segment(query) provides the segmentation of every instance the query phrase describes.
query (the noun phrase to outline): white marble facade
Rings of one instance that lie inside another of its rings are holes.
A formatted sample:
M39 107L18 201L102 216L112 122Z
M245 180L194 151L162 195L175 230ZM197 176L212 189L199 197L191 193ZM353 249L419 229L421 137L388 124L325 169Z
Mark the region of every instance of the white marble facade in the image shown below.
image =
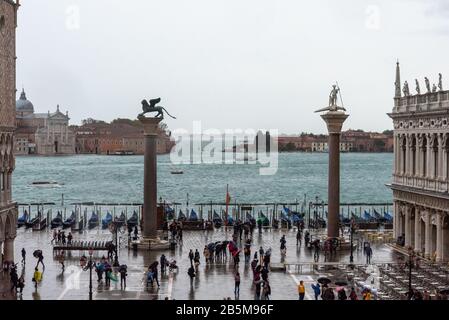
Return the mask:
M402 237L402 244L406 247L411 247L418 253L438 261L449 261L449 140L449 91L444 91L440 81L438 91L429 91L411 96L406 90L406 95L402 96L400 88L400 70L398 64L396 74L396 93L393 112L388 115L393 119L394 127L394 157L393 180L391 186L394 198L394 233L396 238Z

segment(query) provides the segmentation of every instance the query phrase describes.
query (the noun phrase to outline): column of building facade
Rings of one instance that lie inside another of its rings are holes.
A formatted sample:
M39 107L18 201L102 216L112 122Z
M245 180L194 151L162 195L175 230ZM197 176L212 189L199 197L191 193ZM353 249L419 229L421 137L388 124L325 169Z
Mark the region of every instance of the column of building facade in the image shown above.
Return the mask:
M431 244L432 238L431 234L432 230L431 219L431 212L428 208L426 211L425 220L425 255L428 259L431 256L432 252L431 253L432 248Z
M443 138L443 134L439 133L438 136L438 173L437 177L440 181L441 180L444 178L444 153Z
M411 245L411 210L408 204L404 205L404 209L405 215L404 214L405 222L405 231L404 229L405 237L405 246L407 247Z
M415 162L416 160L415 167L415 176L418 176L418 178L421 174L421 149L419 145L420 134L418 134L416 135L415 156Z
M442 226L442 218L443 212L436 212L436 233L437 231L436 238L436 249L435 247L436 253L436 259L438 262L442 260L443 254L443 236L442 231L443 233Z
M397 239L400 234L399 235L398 223L399 217L398 219L399 213L399 206L398 201L394 201L393 204L393 235L394 239Z
M445 133L443 134L442 135L442 176L441 174L442 179L449 180L448 173L448 154L447 141L448 135L449 134Z
M397 167L398 157L398 139L396 134L394 135L393 144L393 151L394 157L393 170L393 174L396 175L397 173L398 165Z
M415 209L415 217L414 221L415 225L414 230L415 235L414 236L414 249L416 252L420 252L422 251L421 244L421 227L420 229L421 212L422 208L418 206L416 206Z
M398 146L397 163L397 174L400 175L401 175L403 171L402 164L402 138L400 134L398 134Z
M427 136L427 140L426 161L426 173L425 177L430 178L431 178L433 173L432 174L431 168L432 170L432 156L433 152L432 151L432 147L431 134L428 134Z

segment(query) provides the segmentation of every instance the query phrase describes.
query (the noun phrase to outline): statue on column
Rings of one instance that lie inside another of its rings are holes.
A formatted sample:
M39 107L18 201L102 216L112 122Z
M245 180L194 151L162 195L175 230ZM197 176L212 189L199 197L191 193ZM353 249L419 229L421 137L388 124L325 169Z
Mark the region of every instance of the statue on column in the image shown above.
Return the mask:
M419 96L421 93L420 91L420 87L418 79L415 79L416 87L416 91Z
M409 86L407 81L405 81L403 88L404 97L405 95L406 97L410 95Z
M430 83L428 78L426 77L425 76L425 81L427 92L428 93L432 92L431 91Z
M441 72L440 74L439 72L439 80L438 85L439 91L443 91L442 76Z
M155 106L161 101L161 97L156 99L151 99L148 101L144 99L141 103L143 112L138 115L138 117L142 117L147 113L153 112L157 112L156 116L154 117L163 119L164 117L164 110L171 118L176 119L176 118L169 114L167 110L164 107L160 106Z
M434 83L432 87L432 91L433 93L437 92L437 87Z
M337 105L338 93L339 95L339 92L341 97L340 89L337 85L333 85L331 91L329 95L329 106L325 108L320 109L314 112L331 111L337 111L339 110L346 111L346 109Z

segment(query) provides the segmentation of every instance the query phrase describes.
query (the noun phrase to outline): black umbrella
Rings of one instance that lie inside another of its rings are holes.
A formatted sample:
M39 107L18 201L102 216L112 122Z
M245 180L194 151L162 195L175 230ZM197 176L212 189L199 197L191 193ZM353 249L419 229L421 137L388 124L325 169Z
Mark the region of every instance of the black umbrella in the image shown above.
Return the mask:
M343 280L337 280L336 282L335 280L335 285L340 286L346 286L348 285L347 281Z
M318 283L325 285L323 284L328 284L332 282L329 278L324 277L320 277L319 279L318 277L318 281L317 279Z
M42 251L40 250L36 250L33 252L33 256L36 258L38 258L41 254L42 256Z
M443 289L439 291L440 294L444 294L448 295L449 293L449 288L445 288L447 289Z

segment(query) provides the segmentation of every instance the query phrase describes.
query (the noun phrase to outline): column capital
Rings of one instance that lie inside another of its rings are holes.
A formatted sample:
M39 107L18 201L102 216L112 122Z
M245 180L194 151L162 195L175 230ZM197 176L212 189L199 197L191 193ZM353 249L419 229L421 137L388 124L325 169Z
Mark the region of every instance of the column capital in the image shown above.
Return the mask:
M153 136L158 135L158 133L159 123L164 119L162 118L150 118L152 117L139 116L138 119L143 125L144 131L144 135L147 136Z
M345 112L337 111L330 111L326 113L321 115L322 119L326 122L329 134L339 134L341 133L342 125L349 115L344 113Z

